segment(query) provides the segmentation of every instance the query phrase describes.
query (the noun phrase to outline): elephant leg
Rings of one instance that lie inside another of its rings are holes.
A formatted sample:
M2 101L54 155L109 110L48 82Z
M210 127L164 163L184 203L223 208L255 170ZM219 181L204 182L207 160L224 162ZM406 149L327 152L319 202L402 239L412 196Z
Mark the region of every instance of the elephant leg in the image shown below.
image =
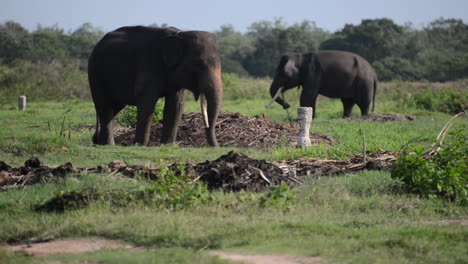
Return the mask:
M344 112L343 117L350 117L352 112L353 107L355 103L353 99L349 98L341 98L342 104L343 102Z
M108 144L113 145L115 144L112 131L113 129L113 121L115 117L113 107L109 104L104 105L100 105L99 107L96 107L97 117L97 127L96 132L93 138L93 142L97 144L104 145Z
M107 145L105 144L113 145L115 144L113 134L113 129L115 120L115 116L124 108L124 105L115 105L111 106L100 107L97 111L97 120L96 131L93 137L93 143L96 144Z
M359 103L358 105L361 111L361 115L364 116L369 114L369 105L371 104Z
M163 118L163 130L161 142L167 144L175 143L179 123L183 112L184 103L185 99L184 92L185 91L181 90L174 95L166 96L165 98L165 102Z
M373 81L364 81L360 83L360 87L359 88L361 92L360 97L357 103L361 111L361 116L368 115L369 113L369 109L372 98L373 85L374 85Z
M98 140L100 131L100 123L99 116L96 110L96 125L95 132L92 138L93 145L94 144L98 144Z
M135 136L135 144L139 144L145 146L148 144L150 132L152 121L154 114L154 110L157 100L151 99L145 99L147 98L137 101L137 122Z
M304 87L300 97L300 106L303 107L312 107L313 109L313 118L316 118L316 100L318 96L318 94L317 92L308 90Z

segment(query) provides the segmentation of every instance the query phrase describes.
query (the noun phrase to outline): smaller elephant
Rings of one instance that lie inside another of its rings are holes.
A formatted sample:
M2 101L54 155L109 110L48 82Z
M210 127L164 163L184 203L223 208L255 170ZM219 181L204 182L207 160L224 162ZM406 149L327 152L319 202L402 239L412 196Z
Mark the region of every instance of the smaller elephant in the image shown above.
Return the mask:
M344 110L343 117L349 117L355 104L359 106L362 115L368 115L370 103L372 100L372 111L374 111L376 90L378 81L375 71L369 63L363 58L356 54L342 51L321 51L309 53L291 53L282 56L278 66L272 83L270 89L270 93L274 101L282 105L284 109L289 108L289 104L285 102L282 98L278 97L280 93L292 88L302 86L303 88L300 97L300 107L313 107L313 117L316 117L316 101L318 94L333 98L340 98L343 104Z

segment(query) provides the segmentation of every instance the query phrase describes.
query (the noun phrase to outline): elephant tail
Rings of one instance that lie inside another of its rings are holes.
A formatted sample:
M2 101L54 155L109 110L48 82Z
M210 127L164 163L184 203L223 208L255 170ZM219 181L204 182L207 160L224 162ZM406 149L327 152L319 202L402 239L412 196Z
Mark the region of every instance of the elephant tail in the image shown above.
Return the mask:
M378 81L376 77L374 80L373 89L374 87L373 92L372 107L372 113L374 113L375 107L375 100L376 96L377 88Z

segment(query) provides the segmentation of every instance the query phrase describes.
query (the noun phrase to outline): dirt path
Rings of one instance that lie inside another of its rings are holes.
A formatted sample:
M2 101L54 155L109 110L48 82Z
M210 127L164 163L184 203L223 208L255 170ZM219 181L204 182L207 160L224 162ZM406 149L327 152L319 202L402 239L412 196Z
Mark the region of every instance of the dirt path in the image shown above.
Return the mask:
M22 252L30 256L44 256L64 254L75 254L109 249L128 248L132 248L137 249L133 246L120 241L101 238L86 238L84 239L76 239L60 240L36 243L13 245L6 245L5 248L9 250ZM244 255L236 253L216 251L213 251L208 253L217 256L223 259L253 264L267 264L271 263L282 264L318 264L327 263L319 257L309 257L280 254L264 255Z
M127 248L132 248L132 246L121 241L99 238L88 238L84 239L64 240L60 240L45 242L28 244L14 245L8 245L4 247L10 250L23 252L28 255L33 256L43 256L63 254L75 254L94 251L102 250L106 249Z
M223 259L231 260L233 261L237 261L250 264L269 264L273 263L278 264L321 264L328 263L319 257L309 257L289 255L276 254L268 255L244 255L236 253L220 252L212 252L209 254L215 255Z

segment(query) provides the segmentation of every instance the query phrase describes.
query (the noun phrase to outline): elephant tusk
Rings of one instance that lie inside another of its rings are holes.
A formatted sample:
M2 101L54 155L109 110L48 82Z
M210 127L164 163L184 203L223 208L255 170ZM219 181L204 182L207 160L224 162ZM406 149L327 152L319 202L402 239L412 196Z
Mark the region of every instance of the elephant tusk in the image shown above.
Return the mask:
M269 108L271 105L276 99L280 94L282 92L283 88L281 88L283 87L279 88L277 92L270 102L264 106L267 108Z
M209 124L207 110L207 104L205 96L202 94L201 93L200 98L201 110L203 117L204 124L206 128L209 128Z

